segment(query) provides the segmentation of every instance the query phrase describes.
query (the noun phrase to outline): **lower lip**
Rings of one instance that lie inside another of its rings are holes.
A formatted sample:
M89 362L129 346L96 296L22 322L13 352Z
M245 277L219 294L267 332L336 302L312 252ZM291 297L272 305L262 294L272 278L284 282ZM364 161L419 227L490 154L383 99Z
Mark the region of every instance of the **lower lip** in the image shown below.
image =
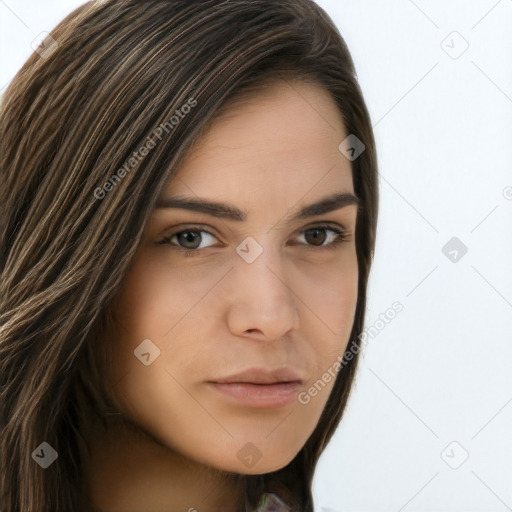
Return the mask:
M216 389L225 395L231 397L244 405L257 408L272 408L281 407L290 403L296 399L297 392L301 387L301 383L297 381L291 382L271 384L228 383L209 383Z

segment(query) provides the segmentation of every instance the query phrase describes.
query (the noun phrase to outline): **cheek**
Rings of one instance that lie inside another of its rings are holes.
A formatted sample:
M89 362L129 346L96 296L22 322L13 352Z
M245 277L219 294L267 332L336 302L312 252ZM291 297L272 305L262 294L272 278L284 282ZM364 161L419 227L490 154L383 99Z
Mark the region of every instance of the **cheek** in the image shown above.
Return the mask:
M331 390L338 373L337 366L350 342L358 296L358 273L357 260L354 252L353 257L348 257L342 265L334 265L318 270L314 275L306 273L300 282L301 298L307 307L303 308L304 320L302 328L310 345L310 359L314 367L314 374L307 386L304 404L311 411L320 414Z
M177 448L189 433L190 427L186 422L198 415L198 425L205 421L200 416L201 410L188 392L188 380L197 371L192 364L200 351L200 319L203 303L200 299L205 296L211 286L212 276L202 279L191 272L185 274L146 256L137 261L130 271L116 300L113 314L116 330L105 342L110 343L113 349L109 373L114 395L121 409L131 417L169 445Z
M126 378L129 374L132 383L142 379L149 382L147 369L186 368L201 349L201 330L205 328L204 319L205 313L213 308L208 295L218 279L218 275L207 274L204 268L189 268L186 273L167 264L160 254L155 255L145 255L138 259L126 278L122 288L115 300L113 315L116 331L109 334L105 342L112 346L112 358L110 372L113 383L124 383L120 388L130 386ZM160 379L169 379L165 375L156 377L151 372L155 387L160 387ZM151 363L146 367L145 362Z
M116 301L115 316L122 335L134 339L154 338L161 340L170 336L175 327L197 306L199 300L205 296L217 277L207 275L199 269L190 269L185 272L166 263L164 258L157 256L143 255L131 270Z
M297 276L296 283L297 295L302 300L309 310L310 326L315 320L320 330L325 333L327 338L339 346L340 342L347 342L351 331L358 297L358 268L355 250L353 254L349 254L340 262L329 265L320 266L316 269L302 270Z
M115 332L109 333L109 339L105 341L112 346L112 353L111 370L114 383L130 373L134 379L144 365L142 361L147 360L148 356L136 357L149 353L149 359L152 365L157 363L161 357L164 334L171 329L178 313L177 306L187 302L185 295L180 293L180 302L176 301L176 289L180 289L180 283L174 279L170 280L169 269L162 265L153 265L146 259L141 258L131 269L123 284L122 288L114 301L112 314L115 325Z

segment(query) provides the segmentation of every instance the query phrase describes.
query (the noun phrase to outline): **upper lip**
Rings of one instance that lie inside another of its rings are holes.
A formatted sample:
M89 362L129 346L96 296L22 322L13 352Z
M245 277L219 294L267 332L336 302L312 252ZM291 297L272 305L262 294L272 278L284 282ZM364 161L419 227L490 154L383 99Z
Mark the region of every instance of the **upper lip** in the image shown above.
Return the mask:
M290 367L269 368L265 367L253 367L229 376L213 380L209 382L225 384L228 383L241 383L264 384L271 384L289 382L298 382L302 383L304 379L301 377L300 372Z

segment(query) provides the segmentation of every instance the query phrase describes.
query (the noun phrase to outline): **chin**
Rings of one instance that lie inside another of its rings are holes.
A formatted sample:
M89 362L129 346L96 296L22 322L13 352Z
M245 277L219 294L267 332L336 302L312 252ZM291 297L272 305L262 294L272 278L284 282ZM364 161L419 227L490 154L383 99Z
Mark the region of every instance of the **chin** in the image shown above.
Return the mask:
M263 457L256 463L250 467L238 460L235 461L235 468L226 468L225 470L240 474L251 475L258 475L270 473L277 471L285 467L294 459L297 454L293 453L294 454L289 454L278 457L274 453L272 457Z

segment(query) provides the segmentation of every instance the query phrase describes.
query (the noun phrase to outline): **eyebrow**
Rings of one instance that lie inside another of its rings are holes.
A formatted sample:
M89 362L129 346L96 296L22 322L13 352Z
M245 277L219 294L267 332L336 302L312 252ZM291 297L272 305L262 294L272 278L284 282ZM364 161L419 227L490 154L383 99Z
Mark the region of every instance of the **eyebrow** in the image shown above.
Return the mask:
M248 214L247 210L241 210L231 205L183 196L170 196L172 197L163 198L158 201L155 210L160 209L172 208L181 209L197 212L233 221L242 222L246 221ZM294 221L302 220L334 211L350 205L355 205L360 206L361 202L359 198L350 192L339 192L323 198L316 202L303 207L293 214L289 220Z

